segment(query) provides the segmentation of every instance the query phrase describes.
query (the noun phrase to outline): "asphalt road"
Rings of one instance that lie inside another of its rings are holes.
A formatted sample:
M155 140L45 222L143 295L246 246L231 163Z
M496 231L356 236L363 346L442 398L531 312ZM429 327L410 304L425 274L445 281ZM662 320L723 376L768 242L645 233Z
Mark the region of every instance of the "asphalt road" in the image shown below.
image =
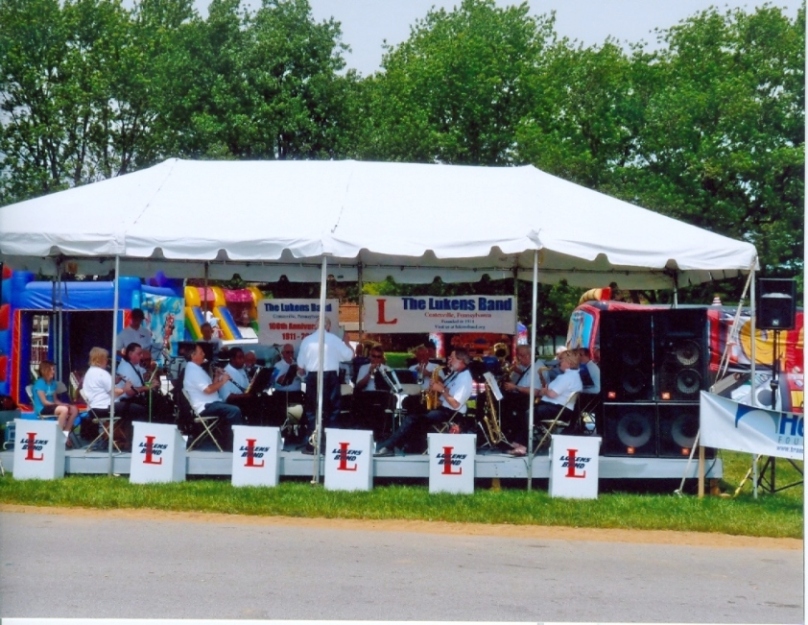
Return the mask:
M2 512L0 516L0 617L271 619L563 621L797 623L803 620L803 554L799 550L667 545L414 532L296 526L225 520L203 521L186 518L113 518L105 516Z

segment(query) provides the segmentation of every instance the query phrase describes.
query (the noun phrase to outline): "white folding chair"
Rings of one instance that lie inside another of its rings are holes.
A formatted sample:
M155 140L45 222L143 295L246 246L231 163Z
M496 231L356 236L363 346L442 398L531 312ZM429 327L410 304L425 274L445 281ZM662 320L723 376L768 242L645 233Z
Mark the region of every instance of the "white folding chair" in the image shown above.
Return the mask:
M79 392L87 407L88 412L91 416L92 422L99 427L98 435L93 439L85 449L85 453L91 451L97 442L106 439L111 439L115 450L119 453L122 451L116 442L114 436L116 429L122 417L116 416L112 418L112 425L110 429L110 416L99 415L91 408L84 389L80 389Z
M557 428L564 428L569 427L570 423L562 420L567 405L572 405L574 412L578 396L578 392L572 394L566 405L561 405L556 415L553 419L545 419L541 421L541 428L543 435L538 444L534 447L533 452L534 456L540 450Z
M189 393L187 389L183 388L182 392L187 401L194 416L194 422L202 426L202 432L191 442L186 451L190 451L199 443L209 437L214 443L220 452L224 452L215 436L213 430L219 422L219 417L214 415L207 416L203 416L198 413L194 407Z

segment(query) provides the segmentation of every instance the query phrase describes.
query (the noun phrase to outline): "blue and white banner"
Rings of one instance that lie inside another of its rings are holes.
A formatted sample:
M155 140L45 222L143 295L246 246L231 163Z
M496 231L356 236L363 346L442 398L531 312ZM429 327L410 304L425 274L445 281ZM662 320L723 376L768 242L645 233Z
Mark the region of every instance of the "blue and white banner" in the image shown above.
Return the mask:
M752 453L768 456L802 460L804 451L804 421L802 415L746 405L711 393L701 392L700 405L700 442L702 446Z

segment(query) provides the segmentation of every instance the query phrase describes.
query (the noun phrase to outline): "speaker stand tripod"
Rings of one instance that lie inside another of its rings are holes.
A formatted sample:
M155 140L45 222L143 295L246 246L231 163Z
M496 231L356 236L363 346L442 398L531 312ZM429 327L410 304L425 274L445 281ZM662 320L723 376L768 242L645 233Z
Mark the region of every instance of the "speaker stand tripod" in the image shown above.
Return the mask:
M776 489L776 458L772 456L768 456L764 462L755 481L754 488L755 498L757 495L757 490L760 485L767 492L771 494L796 486L804 484L802 479L798 481ZM779 384L779 358L778 351L780 330L774 330L774 337L772 371L772 376L770 381L771 397L771 410L778 410ZM802 477L803 471L793 460L788 459L790 463L798 472ZM754 461L756 463L759 458L758 456Z

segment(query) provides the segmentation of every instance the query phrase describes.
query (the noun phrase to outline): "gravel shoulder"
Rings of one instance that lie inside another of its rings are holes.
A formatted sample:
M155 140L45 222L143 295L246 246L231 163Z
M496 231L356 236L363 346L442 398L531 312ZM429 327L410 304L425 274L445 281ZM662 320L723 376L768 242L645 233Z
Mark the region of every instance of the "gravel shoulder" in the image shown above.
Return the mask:
M741 548L803 550L804 540L789 538L753 537L691 532L579 528L544 526L524 526L500 524L458 523L398 520L367 520L255 516L197 512L180 512L143 509L123 509L109 510L29 506L0 504L0 512L24 514L28 513L62 515L85 517L129 519L187 523L223 523L260 526L291 526L381 532L400 532L478 536L491 536L505 538L527 538L543 540L585 541L640 544L664 544L716 548Z

